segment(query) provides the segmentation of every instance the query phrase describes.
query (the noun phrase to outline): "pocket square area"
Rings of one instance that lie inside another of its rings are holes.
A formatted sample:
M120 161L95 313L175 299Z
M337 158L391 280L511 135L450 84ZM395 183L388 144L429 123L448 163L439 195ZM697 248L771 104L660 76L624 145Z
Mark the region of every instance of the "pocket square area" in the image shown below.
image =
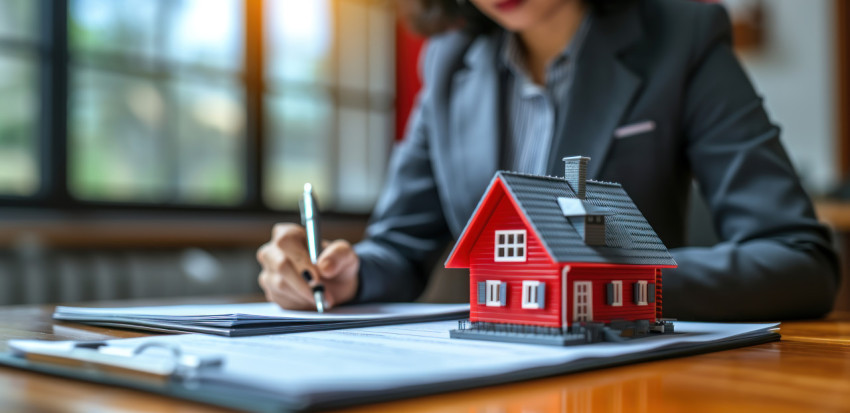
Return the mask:
M656 125L654 121L650 120L638 122L618 127L614 132L614 137L618 139L624 138L644 133L649 132L654 130Z

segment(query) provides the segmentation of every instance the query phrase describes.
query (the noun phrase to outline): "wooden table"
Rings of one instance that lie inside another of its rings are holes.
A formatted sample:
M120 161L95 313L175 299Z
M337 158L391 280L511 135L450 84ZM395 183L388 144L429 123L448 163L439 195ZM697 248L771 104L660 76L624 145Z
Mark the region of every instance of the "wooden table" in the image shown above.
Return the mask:
M825 223L834 229L836 233L837 243L841 257L842 275L842 282L839 288L835 303L835 310L850 311L850 202L844 201L819 201L815 203L818 218Z
M633 412L766 411L773 413L791 411L850 411L850 312L837 312L822 320L784 322L781 327L782 341L750 347L690 357L645 363L504 385L365 406L348 410L359 412L524 412L575 411ZM115 411L126 412L217 412L226 410L141 392L80 382L0 367L0 412L42 411L59 412ZM0 350L6 350L8 339L91 340L140 336L144 333L55 322L50 319L52 306L0 307ZM257 297L242 297L213 300L157 300L155 304L214 302L243 302Z

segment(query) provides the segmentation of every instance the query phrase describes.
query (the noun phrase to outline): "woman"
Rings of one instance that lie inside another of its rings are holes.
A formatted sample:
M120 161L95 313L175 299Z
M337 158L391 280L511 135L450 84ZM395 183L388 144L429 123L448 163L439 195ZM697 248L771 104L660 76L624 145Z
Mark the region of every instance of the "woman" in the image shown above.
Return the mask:
M815 220L812 207L779 141L779 129L770 123L757 95L731 50L729 19L722 7L681 0L590 1L572 0L419 0L418 21L423 28L448 29L431 37L423 62L424 86L404 139L393 154L387 183L363 242L353 247L342 240L329 243L315 268L306 257L303 229L295 225L277 225L273 239L257 253L264 270L259 279L268 299L288 308L314 308L309 284L324 282L330 306L352 301L400 301L414 299L424 286L433 262L449 241L457 238L497 168L560 175L562 157L572 155L591 156L587 178L621 183L673 254L680 268L664 272L665 315L681 319L722 320L778 319L819 316L831 310L839 271L828 231ZM691 181L695 179L710 208L721 243L711 248L685 248L685 215Z

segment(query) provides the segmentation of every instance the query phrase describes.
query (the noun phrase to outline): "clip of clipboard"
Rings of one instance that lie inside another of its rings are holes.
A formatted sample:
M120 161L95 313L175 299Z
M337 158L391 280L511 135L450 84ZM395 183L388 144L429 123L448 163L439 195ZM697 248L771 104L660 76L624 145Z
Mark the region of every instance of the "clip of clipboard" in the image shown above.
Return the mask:
M34 363L58 367L70 368L94 373L162 383L171 382L187 382L192 380L204 371L222 368L223 358L219 356L205 356L186 354L176 345L154 341L146 342L134 348L130 355L106 353L99 350L108 344L102 341L76 342L69 348L45 348L21 350L14 350L17 356ZM169 357L140 357L147 351L155 348L163 349L169 352Z

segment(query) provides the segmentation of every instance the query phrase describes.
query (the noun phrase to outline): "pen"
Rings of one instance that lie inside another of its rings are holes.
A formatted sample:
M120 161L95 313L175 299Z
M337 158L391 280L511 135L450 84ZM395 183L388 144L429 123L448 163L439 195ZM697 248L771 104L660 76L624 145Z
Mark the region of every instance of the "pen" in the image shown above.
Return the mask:
M302 224L305 228L306 232L308 250L311 262L316 266L321 246L321 241L319 227L319 222L320 218L315 198L312 191L312 185L306 182L301 200L299 204L300 208ZM313 294L316 304L317 312L323 313L325 305L324 294L324 286L319 284L312 287ZM304 278L309 282L310 274L305 270Z

